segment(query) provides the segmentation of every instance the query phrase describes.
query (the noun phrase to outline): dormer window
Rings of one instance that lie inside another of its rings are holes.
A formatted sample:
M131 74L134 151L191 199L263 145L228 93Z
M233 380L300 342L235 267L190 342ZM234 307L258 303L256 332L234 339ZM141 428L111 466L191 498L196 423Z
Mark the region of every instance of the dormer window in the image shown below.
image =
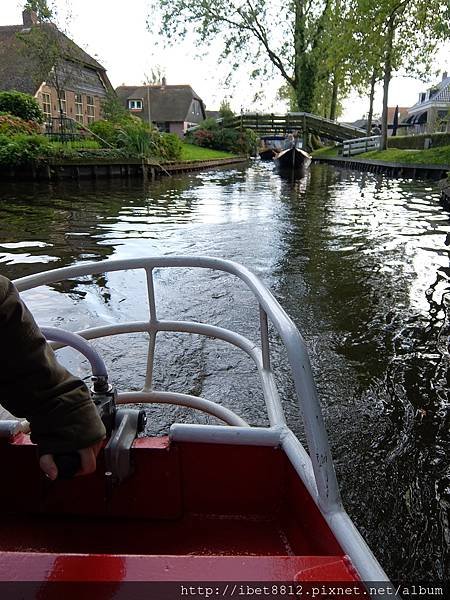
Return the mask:
M200 115L201 113L201 108L200 103L199 101L194 99L192 102L192 114L195 115Z
M426 94L425 93L421 93L420 96L420 102L424 102L426 97Z
M136 100L128 100L128 109L131 110L141 111L143 108L143 101L139 99L140 100L134 99Z

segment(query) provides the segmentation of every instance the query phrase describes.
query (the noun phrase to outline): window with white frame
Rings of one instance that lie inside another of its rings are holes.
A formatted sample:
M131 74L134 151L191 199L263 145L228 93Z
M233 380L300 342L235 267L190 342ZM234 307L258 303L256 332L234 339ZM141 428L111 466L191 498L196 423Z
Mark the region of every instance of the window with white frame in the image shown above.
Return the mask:
M88 124L93 122L95 119L95 104L94 97L88 95L87 98L87 116Z
M75 118L77 122L82 123L83 123L83 105L82 96L83 95L75 93Z
M52 115L51 108L51 98L50 94L46 93L42 93L42 109L45 119L47 122L51 120Z
M135 99L131 100L128 100L128 109L131 110L142 110L143 108L143 101L140 99Z
M59 99L58 106L58 110L62 110L63 114L65 115L67 114L66 105L66 92L63 90L62 89L59 93Z

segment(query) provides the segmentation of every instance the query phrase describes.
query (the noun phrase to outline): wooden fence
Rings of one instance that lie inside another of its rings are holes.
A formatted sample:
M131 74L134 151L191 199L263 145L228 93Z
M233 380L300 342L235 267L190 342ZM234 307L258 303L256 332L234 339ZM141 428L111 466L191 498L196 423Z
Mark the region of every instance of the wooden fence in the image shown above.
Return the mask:
M377 135L378 136L373 136L358 138L350 140L345 140L343 143L343 156L351 156L374 150L380 150L381 136Z

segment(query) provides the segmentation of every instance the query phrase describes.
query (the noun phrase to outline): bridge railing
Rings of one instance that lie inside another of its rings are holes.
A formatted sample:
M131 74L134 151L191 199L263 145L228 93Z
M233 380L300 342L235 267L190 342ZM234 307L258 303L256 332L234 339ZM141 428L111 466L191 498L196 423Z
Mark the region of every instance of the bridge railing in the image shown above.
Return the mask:
M365 133L363 130L348 124L337 122L314 114L303 112L292 112L284 115L251 113L241 114L227 121L227 127L247 129L246 128L255 130L260 135L277 133L284 134L291 132L295 130L303 132L313 133L339 142L349 138L358 138Z
M375 135L377 136L372 136L353 139L349 140L345 140L343 143L343 156L351 156L359 154L366 152L380 149L381 139L381 135Z

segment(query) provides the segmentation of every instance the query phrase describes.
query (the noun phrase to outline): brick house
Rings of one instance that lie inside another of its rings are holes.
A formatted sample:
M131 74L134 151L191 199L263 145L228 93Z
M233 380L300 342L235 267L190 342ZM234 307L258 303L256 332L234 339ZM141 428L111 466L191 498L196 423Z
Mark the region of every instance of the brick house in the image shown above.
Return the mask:
M406 121L409 125L408 129L408 133L423 133L444 132L450 130L450 78L446 71L442 77L441 81L426 91L419 94L419 99L417 103L409 109Z
M83 50L52 24L39 24L35 12L26 9L23 13L23 25L0 26L0 91L14 90L30 94L37 99L43 111L47 121L60 116L60 106L65 116L87 126L92 122L101 118L101 104L107 93L114 90L102 65ZM50 45L58 49L57 63L45 74L45 68L33 54L32 47L27 42L27 37L37 31L43 36L39 39L48 39Z
M116 87L116 94L125 108L145 121L151 122L161 131L178 134L181 138L188 128L198 124L206 118L205 106L202 100L189 85L167 85L164 77L161 85L127 86Z

